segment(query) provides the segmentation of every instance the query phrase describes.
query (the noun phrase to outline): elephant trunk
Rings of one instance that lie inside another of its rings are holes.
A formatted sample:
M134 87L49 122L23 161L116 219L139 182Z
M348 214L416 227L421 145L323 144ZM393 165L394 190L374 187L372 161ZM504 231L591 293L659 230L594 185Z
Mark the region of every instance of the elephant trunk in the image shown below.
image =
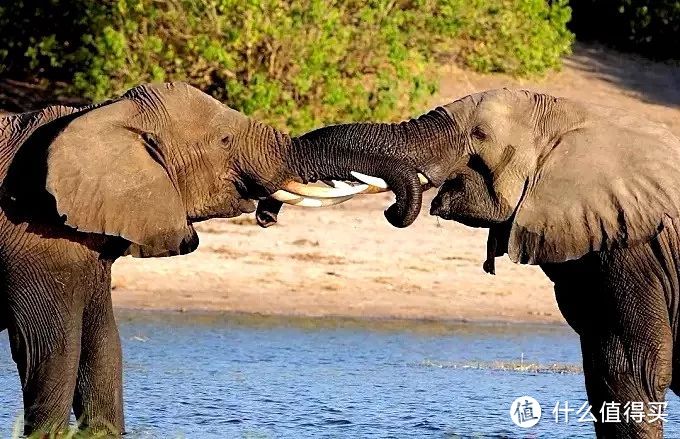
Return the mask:
M370 151L365 148L347 148L340 142L324 138L324 136L306 135L293 139L289 165L304 183L320 180L354 180L353 172L377 177L383 179L395 194L396 202L386 210L385 215L388 221L396 227L405 227L411 224L419 214L422 200L422 188L416 170L407 163L396 158Z

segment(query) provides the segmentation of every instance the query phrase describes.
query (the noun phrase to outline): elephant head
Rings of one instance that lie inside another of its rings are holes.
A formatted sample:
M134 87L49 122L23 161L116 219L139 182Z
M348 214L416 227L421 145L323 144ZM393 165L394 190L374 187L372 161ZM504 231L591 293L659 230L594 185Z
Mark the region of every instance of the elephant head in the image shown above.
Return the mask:
M8 145L17 145L16 160L2 176L4 198L26 198L28 181L37 182L38 189L51 195L56 210L64 224L83 232L121 237L129 243L128 253L139 256L156 256L188 253L199 244L191 223L215 217L231 217L254 210L252 199L261 199L273 194L304 205L323 206L341 201L362 188L346 187L331 189L310 188L299 184L321 179L349 179L351 170L380 174L397 190L396 221L406 224L414 218L420 207L420 187L409 183L417 179L415 170L388 157L370 157L359 151L336 151L331 148L314 148L266 125L253 120L185 83L138 86L117 99L84 108L55 107L2 119L0 132L10 133Z
M440 189L431 206L431 214L472 226L490 228L486 271L493 272L493 258L507 252L514 262L534 264L557 263L579 258L592 251L631 246L653 238L660 230L665 216L677 217L680 212L680 141L664 128L619 111L526 91L501 89L471 95L412 120L398 124L351 124L326 127L301 137L320 146L327 143L395 158L408 163Z

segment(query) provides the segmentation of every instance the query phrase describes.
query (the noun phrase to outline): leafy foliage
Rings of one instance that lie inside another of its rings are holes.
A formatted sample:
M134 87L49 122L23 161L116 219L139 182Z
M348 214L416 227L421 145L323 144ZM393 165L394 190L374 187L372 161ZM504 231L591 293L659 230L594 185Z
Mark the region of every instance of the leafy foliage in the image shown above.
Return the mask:
M570 0L574 10L574 20L571 26L579 38L596 39L623 49L635 51L647 56L660 59L680 59L680 1L676 0Z
M144 81L186 80L233 107L267 121L299 131L328 122L399 118L412 112L414 106L435 90L434 58L444 53L456 54L468 65L480 71L500 71L515 74L537 73L560 65L560 57L569 51L573 37L565 27L571 13L565 0L552 1L550 5L543 0L347 0L343 1L311 0L61 0L31 1L17 0L12 7L0 7L0 49L0 73L14 77L42 77L62 86L55 87L56 92L83 95L94 100L104 99Z
M550 68L558 68L561 64L561 57L571 52L573 36L567 29L567 24L571 18L571 12L567 0L543 1L521 0L498 0L494 1L476 0L461 1L461 10L456 16L466 17L466 21L461 27L461 37L472 42L463 52L465 61L473 69L484 72L503 72L521 75L541 73Z

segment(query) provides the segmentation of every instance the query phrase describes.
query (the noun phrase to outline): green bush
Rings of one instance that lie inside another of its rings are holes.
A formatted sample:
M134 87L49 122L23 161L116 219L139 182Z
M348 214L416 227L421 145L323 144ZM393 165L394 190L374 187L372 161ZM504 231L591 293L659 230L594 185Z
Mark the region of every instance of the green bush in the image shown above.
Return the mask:
M634 51L653 58L662 59L680 59L680 1L676 0L570 0L574 11L574 20L570 26L579 38L586 39L595 39L622 49Z
M434 60L440 53L453 53L469 66L481 71L500 71L515 74L539 73L559 65L560 57L569 51L573 36L565 29L571 11L564 0L553 1L550 6L545 0L343 0L171 0L162 2L151 0L47 0L36 2L18 0L10 7L0 7L0 52L0 73L14 78L39 77L52 82L55 92L83 96L95 100L106 98L144 81L186 80L233 107L267 121L297 131L331 122L399 118L411 113L416 105L435 90Z
M461 27L460 36L471 43L462 52L467 65L478 71L485 72L502 72L520 75L542 73L547 69L560 67L562 57L570 52L574 37L567 29L567 24L572 16L567 0L542 1L526 0L467 0L460 3L461 11L453 11L459 16L465 17L465 21Z

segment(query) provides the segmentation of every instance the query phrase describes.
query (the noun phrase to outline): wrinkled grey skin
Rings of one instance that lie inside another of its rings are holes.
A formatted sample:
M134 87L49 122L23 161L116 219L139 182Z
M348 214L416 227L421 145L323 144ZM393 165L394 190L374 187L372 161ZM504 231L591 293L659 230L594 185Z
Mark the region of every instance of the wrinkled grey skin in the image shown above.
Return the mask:
M110 285L112 264L120 255L166 256L190 253L199 245L192 223L215 217L230 217L255 210L251 199L266 197L287 180L309 181L319 178L349 178L349 170L378 174L404 188L392 215L395 224L406 227L419 211L421 188L407 183L417 179L414 169L387 158L366 159L358 152L312 150L277 130L252 120L184 83L138 86L116 100L84 108L57 106L38 111L0 118L0 272L2 276L0 330L9 330L12 355L20 373L25 411L26 433L59 431L66 425L72 407L82 426L95 430L123 431L121 346L112 310Z
M307 134L301 139L319 147L330 144L406 160L441 188L431 206L431 214L472 226L490 228L485 270L494 273L494 258L507 253L514 262L539 265L555 284L556 299L566 320L580 336L588 396L596 417L603 402L663 402L667 387L677 393L680 388L680 343L676 343L679 329L680 267L680 141L664 128L620 111L524 91L495 90L466 97L413 120L399 124L350 124L326 127ZM597 437L662 437L662 423L596 423Z

